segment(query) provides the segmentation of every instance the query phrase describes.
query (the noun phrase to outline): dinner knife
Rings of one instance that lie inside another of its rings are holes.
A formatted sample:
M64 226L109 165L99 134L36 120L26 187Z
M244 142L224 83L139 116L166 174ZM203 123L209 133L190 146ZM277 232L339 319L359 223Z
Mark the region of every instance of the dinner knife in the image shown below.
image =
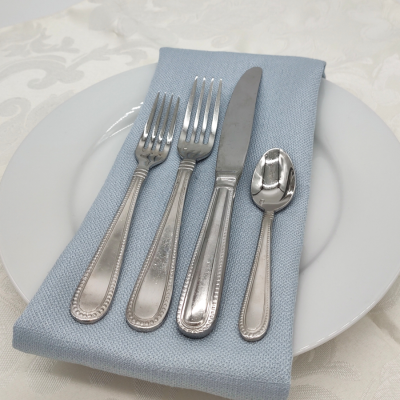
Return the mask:
M221 298L228 251L231 217L236 188L242 172L250 140L257 96L262 73L262 68L254 67L245 72L239 80L232 94L224 119L218 153L214 187L212 198L201 230L187 274L178 306L177 321L179 329L184 335L194 338L200 338L209 334L215 325Z

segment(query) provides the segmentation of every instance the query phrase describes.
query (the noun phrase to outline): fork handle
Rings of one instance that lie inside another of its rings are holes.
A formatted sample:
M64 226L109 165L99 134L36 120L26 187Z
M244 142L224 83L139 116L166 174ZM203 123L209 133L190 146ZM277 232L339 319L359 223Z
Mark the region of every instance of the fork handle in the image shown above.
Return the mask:
M132 217L136 202L143 182L147 176L148 170L141 168L137 168L134 173L128 190L113 220L101 242L94 256L86 270L76 290L71 302L70 311L72 315L78 322L87 324L97 322L106 315L113 298L119 276Z
M232 209L236 188L237 178L228 179L217 179L212 198L198 240L191 263L189 267L179 303L177 315L177 321L180 331L187 336L194 338L201 338L209 334L214 327L219 309L222 291L228 251Z
M160 224L134 287L126 309L126 320L133 329L144 332L155 330L162 324L169 308L173 290L174 278L178 244L183 207L189 181L196 163L195 160L186 159L181 161L172 193Z

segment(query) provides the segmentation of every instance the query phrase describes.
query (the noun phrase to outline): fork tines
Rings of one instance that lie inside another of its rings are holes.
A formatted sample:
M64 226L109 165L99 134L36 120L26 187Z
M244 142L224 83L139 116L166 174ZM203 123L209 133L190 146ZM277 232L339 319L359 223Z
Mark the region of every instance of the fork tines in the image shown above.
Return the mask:
M198 143L203 143L205 139L205 135L207 130L208 120L212 97L214 78L211 79L202 121L199 125L200 116L202 108L204 93L205 92L206 78L203 77L202 84L194 121L193 128L188 136L188 133L193 105L196 93L198 77L196 75L192 88L186 110L180 139L183 140L183 138L188 141L194 143L197 137L199 137ZM222 83L222 79L220 79L217 93L214 105L213 114L208 142L212 145L214 141L218 122L219 110L221 97Z
M162 122L162 119L166 97L166 93L165 92L162 99L160 108L156 117L149 143L146 143L146 147L149 146L155 150L159 150L162 145L170 113L171 106L173 101L173 94L171 95L165 115ZM144 128L142 139L143 141L147 141L156 112L158 103L159 102L160 92L158 92L153 104L152 110ZM166 136L165 144L169 146L172 141L176 123L177 114L179 107L180 98L178 96L175 106L168 132ZM158 132L158 138L156 141L157 134ZM160 125L161 123L161 128L159 131Z

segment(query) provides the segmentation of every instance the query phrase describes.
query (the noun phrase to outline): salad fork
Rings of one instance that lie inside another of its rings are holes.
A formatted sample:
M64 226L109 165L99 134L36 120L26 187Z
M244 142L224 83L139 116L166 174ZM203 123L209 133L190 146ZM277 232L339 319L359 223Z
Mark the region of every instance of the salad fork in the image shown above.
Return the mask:
M173 94L170 98L165 117L162 122L162 118L166 97L165 93L150 137L149 135L161 93L157 93L151 112L136 149L135 154L138 164L134 172L130 185L122 202L96 252L85 272L74 294L71 302L70 311L74 319L81 323L95 323L106 315L113 298L120 272L131 221L136 202L142 185L150 169L162 163L167 158L173 137L179 104L179 96L176 102L166 139L164 140L168 119L170 119L171 107L173 100Z
M174 186L164 214L140 273L134 287L126 309L126 319L128 324L137 331L153 331L161 325L168 311L172 295L178 244L182 213L188 184L194 168L197 162L209 156L213 148L218 121L222 86L222 80L220 80L212 114L209 119L214 79L211 80L206 102L202 123L199 124L206 82L205 77L203 80L194 121L193 129L187 138L191 119L192 109L196 92L197 82L196 76L190 95L178 144L178 152L182 160L179 166ZM208 141L204 142L208 124L212 118ZM199 141L195 141L199 135Z

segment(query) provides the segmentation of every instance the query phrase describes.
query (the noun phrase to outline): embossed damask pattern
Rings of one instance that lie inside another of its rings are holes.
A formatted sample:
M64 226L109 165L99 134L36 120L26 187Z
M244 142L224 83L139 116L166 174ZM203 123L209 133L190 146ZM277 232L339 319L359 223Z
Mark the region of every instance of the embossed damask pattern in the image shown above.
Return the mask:
M326 74L330 80L353 93L381 116L400 140L400 0L386 0L218 0L210 1L185 0L94 0L84 2L53 16L0 30L0 178L17 147L33 127L57 106L76 93L101 80L128 69L157 61L160 46L170 46L200 49L303 56L327 60ZM331 341L294 359L290 400L396 400L400 398L400 281L399 278L384 298L370 313L349 329ZM11 347L12 327L25 306L0 264L0 399L96 399L103 400L142 399L160 400L181 399L218 399L210 395L162 386L18 352Z

